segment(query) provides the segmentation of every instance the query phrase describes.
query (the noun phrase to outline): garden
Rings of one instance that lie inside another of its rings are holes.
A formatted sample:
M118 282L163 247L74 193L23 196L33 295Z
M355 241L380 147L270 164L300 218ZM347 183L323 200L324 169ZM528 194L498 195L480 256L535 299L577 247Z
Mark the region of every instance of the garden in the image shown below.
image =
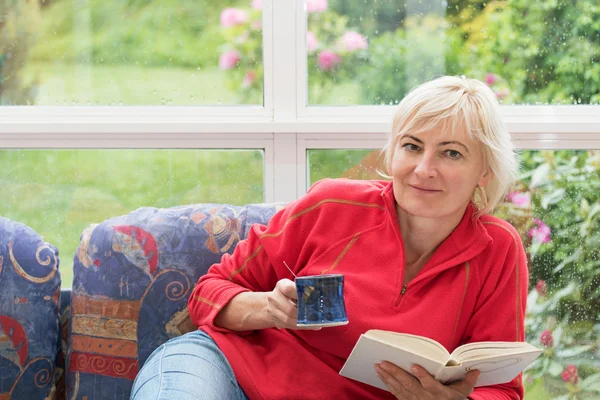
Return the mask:
M503 104L599 105L600 97L600 4L595 0L450 0L443 2L371 1L367 9L363 0L306 0L307 21L306 50L309 106L397 104L413 86L441 74L462 74L485 81ZM67 0L0 0L0 105L225 105L262 104L263 88L262 37L262 0L193 1L189 0L89 0L81 3ZM519 181L495 213L515 225L527 249L530 274L526 340L545 351L524 374L528 399L582 400L600 398L600 149L520 151L523 166ZM69 271L76 238L89 223L128 212L143 205L162 207L213 201L242 205L262 201L263 157L260 151L91 151L1 150L0 155L0 182L4 189L0 199L0 215L22 221L42 233L61 250L61 270ZM367 150L316 151L310 155L311 181L325 177L376 178L377 153ZM243 175L244 186L230 181L231 171Z

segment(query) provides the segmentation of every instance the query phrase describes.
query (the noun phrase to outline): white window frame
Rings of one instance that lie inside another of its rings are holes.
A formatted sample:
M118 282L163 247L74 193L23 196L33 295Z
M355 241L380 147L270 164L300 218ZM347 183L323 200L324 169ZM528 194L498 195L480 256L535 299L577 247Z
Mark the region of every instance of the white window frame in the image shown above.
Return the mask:
M306 151L313 148L366 148L381 147L389 130L393 106L307 107L306 20L304 0L263 0L263 38L264 106L151 106L147 107L17 106L0 107L0 149L23 148L262 148L265 152L265 201L291 201L305 193L307 184ZM534 105L530 106L502 106L502 116L518 148L527 149L600 149L600 106L555 106Z

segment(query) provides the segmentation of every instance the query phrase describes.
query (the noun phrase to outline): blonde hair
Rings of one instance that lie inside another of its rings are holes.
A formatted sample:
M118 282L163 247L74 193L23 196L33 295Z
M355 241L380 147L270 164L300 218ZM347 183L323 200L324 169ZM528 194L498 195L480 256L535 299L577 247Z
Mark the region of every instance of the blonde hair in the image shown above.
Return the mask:
M480 142L483 146L483 161L490 175L488 185L484 188L479 187L480 193L474 193L473 200L478 208L477 216L491 212L504 197L515 179L519 168L519 163L508 132L500 117L500 109L496 97L490 88L482 82L464 77L444 76L422 84L411 90L401 101L393 118L391 132L387 144L382 151L388 173L396 148L397 139L405 134L431 130L441 126L443 130L453 133L458 129L464 129L470 137Z

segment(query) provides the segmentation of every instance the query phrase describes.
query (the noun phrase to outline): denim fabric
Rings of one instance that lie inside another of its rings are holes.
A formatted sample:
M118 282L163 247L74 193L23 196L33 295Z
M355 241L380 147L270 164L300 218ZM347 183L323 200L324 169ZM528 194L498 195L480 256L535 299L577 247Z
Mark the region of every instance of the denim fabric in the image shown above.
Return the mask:
M131 400L147 400L151 399L162 400L218 400L222 399L235 400L247 400L248 398L238 384L231 366L212 338L203 331L198 330L175 338L158 347L150 356L135 379L131 393Z

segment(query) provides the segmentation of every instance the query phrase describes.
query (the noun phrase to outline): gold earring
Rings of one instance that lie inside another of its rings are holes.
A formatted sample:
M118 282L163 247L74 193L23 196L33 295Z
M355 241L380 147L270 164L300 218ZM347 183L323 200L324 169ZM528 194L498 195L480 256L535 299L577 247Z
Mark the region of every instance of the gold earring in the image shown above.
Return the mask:
M478 184L474 193L474 201L477 205L477 203L481 204L481 209L482 209L486 208L488 204L488 200L486 191L484 187Z

